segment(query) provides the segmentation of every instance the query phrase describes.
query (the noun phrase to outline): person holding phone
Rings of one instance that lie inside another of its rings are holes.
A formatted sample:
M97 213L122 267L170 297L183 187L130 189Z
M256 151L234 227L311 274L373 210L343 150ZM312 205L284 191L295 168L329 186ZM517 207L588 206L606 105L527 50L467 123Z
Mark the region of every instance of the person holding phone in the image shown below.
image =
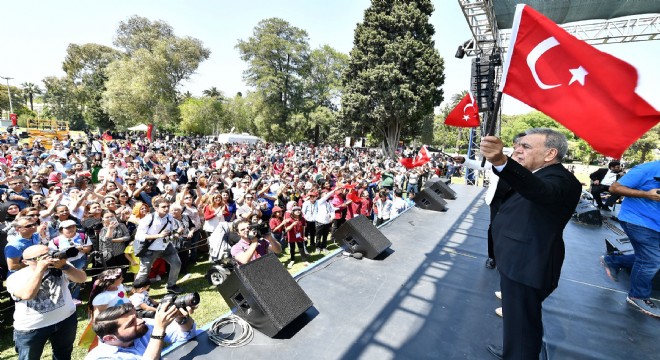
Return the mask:
M130 264L124 255L125 248L131 239L129 231L125 224L121 223L118 221L114 212L110 210L105 210L102 215L103 227L99 235L99 240L100 248L107 267L121 266Z

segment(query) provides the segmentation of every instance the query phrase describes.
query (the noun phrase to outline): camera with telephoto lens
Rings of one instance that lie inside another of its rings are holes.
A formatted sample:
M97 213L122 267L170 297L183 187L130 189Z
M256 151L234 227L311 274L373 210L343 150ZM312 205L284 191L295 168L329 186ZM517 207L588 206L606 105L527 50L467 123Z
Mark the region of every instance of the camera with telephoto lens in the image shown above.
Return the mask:
M79 251L76 247L71 247L63 251L51 250L48 254L51 258L56 259L61 259L59 260L66 259L72 257L74 257L78 255Z
M258 222L250 224L248 227L249 231L249 235L248 236L252 233L254 233L255 238L257 235L262 237L267 235L270 233L270 229L267 223L263 222L260 219Z
M180 295L172 294L168 294L163 297L161 301L162 304L171 304L178 308L194 307L200 303L200 295L196 292L185 294Z

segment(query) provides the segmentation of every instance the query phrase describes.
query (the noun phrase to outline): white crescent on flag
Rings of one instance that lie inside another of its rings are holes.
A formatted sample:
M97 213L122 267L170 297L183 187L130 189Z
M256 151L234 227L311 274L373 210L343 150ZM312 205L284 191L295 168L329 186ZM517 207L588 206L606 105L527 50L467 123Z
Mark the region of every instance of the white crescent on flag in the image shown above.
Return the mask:
M538 44L532 51L530 51L527 57L527 64L537 85L542 89L546 90L561 86L561 84L550 85L544 84L540 79L536 69L536 64L540 57L546 52L552 48L559 45L558 40L554 37L549 37L543 41Z

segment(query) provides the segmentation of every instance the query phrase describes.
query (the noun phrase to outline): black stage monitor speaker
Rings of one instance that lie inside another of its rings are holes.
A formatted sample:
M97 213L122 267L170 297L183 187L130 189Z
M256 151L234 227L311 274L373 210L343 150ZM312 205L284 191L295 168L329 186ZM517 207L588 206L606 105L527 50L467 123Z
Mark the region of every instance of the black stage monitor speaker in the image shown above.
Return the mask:
M369 259L373 259L393 244L381 233L379 229L374 226L373 222L363 215L361 215L346 222L339 227L333 236L336 241L344 246L346 250L352 253L359 252Z
M606 249L607 254L623 254L634 253L634 250L630 241L628 237L622 237L618 238L612 238L614 239L607 238L605 239Z
M236 309L236 314L248 322L256 329L269 337L273 337L286 326L302 314L313 305L312 301L279 261L276 255L272 254L267 255L236 268L222 284L218 286L218 290L229 306Z
M457 198L457 196L456 192L449 187L449 185L442 181L436 181L427 188L429 188L443 198L453 200Z
M416 204L420 208L428 210L443 211L447 211L447 203L440 195L429 188L426 188L414 196L413 200Z
M603 222L602 216L599 209L594 206L591 202L581 200L578 204L575 211L574 216L578 222L590 225L596 225L601 226Z

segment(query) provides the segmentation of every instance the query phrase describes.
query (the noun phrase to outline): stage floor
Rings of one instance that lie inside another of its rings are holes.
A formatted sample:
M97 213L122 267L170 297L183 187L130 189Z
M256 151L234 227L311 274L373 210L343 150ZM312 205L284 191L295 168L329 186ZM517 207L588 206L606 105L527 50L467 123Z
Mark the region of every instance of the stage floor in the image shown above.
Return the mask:
M217 347L203 334L165 355L165 359L296 359L492 359L485 346L489 343L501 344L502 321L493 310L501 305L493 293L499 289L498 272L484 268L489 210L483 199L484 188L458 185L451 185L458 194L457 200L448 200L449 211L441 213L413 208L380 229L393 243L388 255L379 260L358 260L337 255L296 278L315 305L281 336L273 340L256 331L251 344L238 348ZM545 340L549 359L650 359L660 354L660 320L644 315L627 304L628 276L622 272L617 283L607 279L598 259L605 250L604 238L620 236L605 226L599 227L578 224L571 221L565 230L566 258L559 287L544 303Z

